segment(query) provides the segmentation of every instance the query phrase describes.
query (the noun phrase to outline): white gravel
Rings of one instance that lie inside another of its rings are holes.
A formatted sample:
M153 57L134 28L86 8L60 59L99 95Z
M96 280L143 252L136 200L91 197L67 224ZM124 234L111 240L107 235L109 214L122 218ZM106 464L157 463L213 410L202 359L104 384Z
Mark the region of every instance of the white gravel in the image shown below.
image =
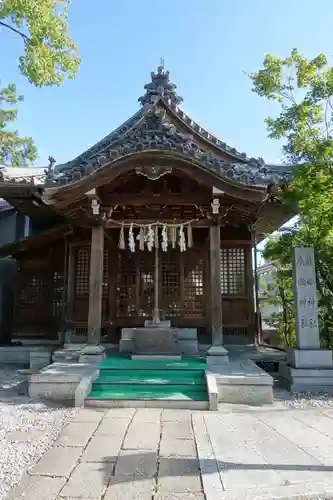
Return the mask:
M279 401L287 407L295 409L318 408L333 408L333 393L323 393L313 394L307 393L291 394L286 389L275 388L274 391L275 400Z
M25 396L17 395L16 384L24 378L14 367L0 367L0 500L4 500L10 488L19 481L23 473L35 465L41 456L52 444L57 437L63 425L76 414L76 410L71 408L53 407Z

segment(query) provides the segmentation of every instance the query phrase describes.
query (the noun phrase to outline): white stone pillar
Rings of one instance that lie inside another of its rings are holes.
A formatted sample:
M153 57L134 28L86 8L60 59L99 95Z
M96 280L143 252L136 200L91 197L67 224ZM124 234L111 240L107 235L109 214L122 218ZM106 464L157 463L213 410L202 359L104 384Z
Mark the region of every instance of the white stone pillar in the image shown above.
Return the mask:
M316 280L314 249L310 247L295 247L293 250L293 274L294 298L296 321L296 348L288 351L287 364L280 367L280 373L290 381L292 391L325 391L333 389L333 372L332 353L329 349L320 349L320 340L317 299Z

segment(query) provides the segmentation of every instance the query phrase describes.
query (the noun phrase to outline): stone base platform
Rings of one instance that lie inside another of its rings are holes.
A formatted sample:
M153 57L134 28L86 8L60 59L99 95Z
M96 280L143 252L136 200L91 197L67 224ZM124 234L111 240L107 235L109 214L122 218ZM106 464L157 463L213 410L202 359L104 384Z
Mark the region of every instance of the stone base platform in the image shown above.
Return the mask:
M99 370L96 365L80 363L54 363L41 370L38 373L30 375L28 379L28 384L29 396L75 406L83 406L85 398L90 391L92 383L99 375Z
M197 328L173 328L159 327L155 328L151 326L144 328L122 328L121 337L119 344L119 353L130 354L135 352L135 337L136 333L144 333L146 329L148 335L152 337L152 332L156 331L156 337L163 336L163 330L170 332L174 335L175 342L177 345L177 350L179 354L188 355L198 355ZM160 346L155 347L161 351L159 352L164 352L163 346L161 342Z
M307 392L311 393L322 392L333 392L333 368L294 368L285 362L279 363L279 374L285 381L288 388L292 393Z
M25 365L28 366L28 365L33 369L37 369L42 368L50 364L53 346L27 345L17 345L13 344L13 345L0 346L0 363L5 364Z
M210 373L215 375L219 396L219 403L224 403L247 404L253 405L270 404L273 402L273 378L267 373L256 365L253 361L244 359L238 360L234 359L227 363L216 365L210 367Z
M287 361L279 363L279 374L285 381L288 388L292 393L305 392L313 393L320 392L333 392L333 367L332 352L327 349L290 349L287 354Z

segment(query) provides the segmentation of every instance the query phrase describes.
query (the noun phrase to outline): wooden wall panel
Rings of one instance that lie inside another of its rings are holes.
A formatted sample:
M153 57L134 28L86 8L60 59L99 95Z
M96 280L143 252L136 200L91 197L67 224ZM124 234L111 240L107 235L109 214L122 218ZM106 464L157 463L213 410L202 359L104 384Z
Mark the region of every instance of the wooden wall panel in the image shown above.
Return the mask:
M62 327L65 301L65 278L64 274L65 252L65 241L62 239L37 251L31 252L24 252L18 256L19 274L13 326L14 335L31 336L41 336L49 338L55 338L59 329Z

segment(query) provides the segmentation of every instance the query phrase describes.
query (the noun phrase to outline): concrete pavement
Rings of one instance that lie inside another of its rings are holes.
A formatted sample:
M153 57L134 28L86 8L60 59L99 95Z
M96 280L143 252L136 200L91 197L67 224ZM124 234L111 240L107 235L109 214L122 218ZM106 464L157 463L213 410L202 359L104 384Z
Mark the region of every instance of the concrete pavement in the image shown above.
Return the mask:
M73 420L64 428L54 445L9 495L7 499L44 500L68 500L72 499L103 500L253 500L280 498L333 498L333 410L294 410L288 409L276 411L265 410L233 412L190 412L186 410L130 409L82 409Z

